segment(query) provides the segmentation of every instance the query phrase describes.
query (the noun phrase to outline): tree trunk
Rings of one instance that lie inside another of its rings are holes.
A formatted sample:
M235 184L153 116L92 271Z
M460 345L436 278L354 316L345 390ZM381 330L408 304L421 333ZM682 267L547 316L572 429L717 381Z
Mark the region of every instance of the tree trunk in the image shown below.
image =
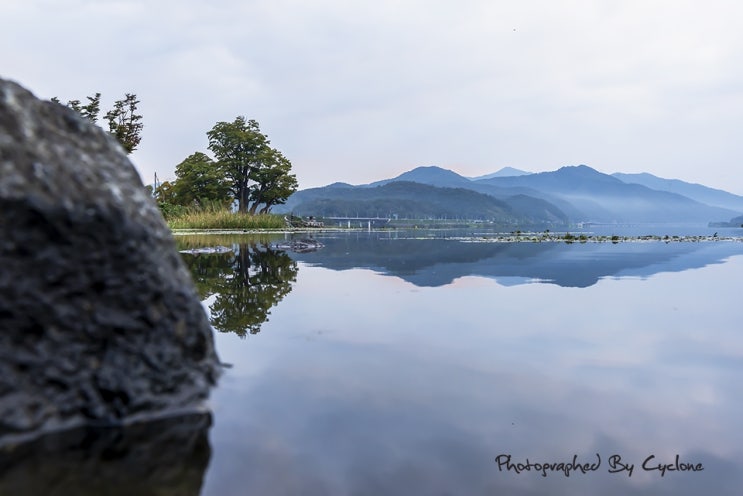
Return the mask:
M238 198L238 211L241 213L248 213L249 194L249 190L245 184L240 187Z

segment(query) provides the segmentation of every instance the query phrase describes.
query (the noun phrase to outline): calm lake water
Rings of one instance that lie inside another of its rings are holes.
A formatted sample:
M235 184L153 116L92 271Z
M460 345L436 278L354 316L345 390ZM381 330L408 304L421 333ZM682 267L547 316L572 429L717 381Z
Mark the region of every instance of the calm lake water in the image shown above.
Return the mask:
M182 247L220 243L235 250L231 255L184 255L196 276L217 332L217 346L222 360L231 364L212 398L214 422L209 434L212 452L201 494L354 494L521 494L525 495L626 494L738 494L743 484L743 338L741 334L740 293L743 288L743 242L578 244L465 242L442 239L438 234L354 233L315 236L326 246L314 252L296 253L270 248L283 240L181 238ZM582 464L567 476L559 467L541 472L533 463ZM679 460L703 471L659 471L658 465L674 465ZM261 322L251 317L248 301L257 307ZM518 471L529 459L531 470Z
M53 440L20 453L0 484L4 490L33 487L43 494L44 484L82 489L72 494L307 495L699 495L739 495L743 482L743 343L740 300L743 287L743 241L611 243L495 243L478 236L455 240L446 232L353 232L314 234L324 246L314 251L296 252L290 236L178 236L180 250L224 245L229 253L184 254L214 327L219 358L229 365L209 400L213 416L197 416L99 440L82 433L74 442ZM58 456L66 445L75 446L68 455ZM674 471L677 465L698 470Z

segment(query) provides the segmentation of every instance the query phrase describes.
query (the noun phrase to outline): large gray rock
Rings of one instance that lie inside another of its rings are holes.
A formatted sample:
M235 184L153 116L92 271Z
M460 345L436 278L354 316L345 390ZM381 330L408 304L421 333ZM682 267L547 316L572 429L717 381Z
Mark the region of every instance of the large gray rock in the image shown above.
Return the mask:
M113 424L195 410L203 403L219 371L210 327L189 276L157 207L145 192L137 174L118 143L104 131L60 104L42 101L14 83L0 80L0 441L83 424Z

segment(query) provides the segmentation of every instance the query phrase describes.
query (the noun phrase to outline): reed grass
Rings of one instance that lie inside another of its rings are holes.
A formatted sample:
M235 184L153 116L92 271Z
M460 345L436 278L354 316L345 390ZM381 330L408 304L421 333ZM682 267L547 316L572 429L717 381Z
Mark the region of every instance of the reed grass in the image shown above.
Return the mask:
M171 229L218 229L233 230L274 229L281 229L285 227L284 216L272 214L258 214L254 215L241 213L234 213L228 210L203 210L187 209L182 212L176 213L167 217L166 221Z

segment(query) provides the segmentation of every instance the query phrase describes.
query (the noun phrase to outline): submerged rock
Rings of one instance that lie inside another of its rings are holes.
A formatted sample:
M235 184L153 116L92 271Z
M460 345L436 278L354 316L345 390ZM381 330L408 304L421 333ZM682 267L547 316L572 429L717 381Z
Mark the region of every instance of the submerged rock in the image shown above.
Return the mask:
M322 243L314 239L305 238L303 239L299 239L286 241L273 245L277 249L291 251L299 253L303 253L317 250L325 246Z
M226 247L221 245L214 247L205 247L195 248L180 250L180 253L196 255L201 254L222 254L232 252L232 248Z
M41 101L15 83L0 81L0 442L60 428L89 424L113 424L193 410L202 404L218 375L218 363L210 327L188 273L177 252L170 233L152 199L146 193L137 174L119 144L104 131L62 105Z

